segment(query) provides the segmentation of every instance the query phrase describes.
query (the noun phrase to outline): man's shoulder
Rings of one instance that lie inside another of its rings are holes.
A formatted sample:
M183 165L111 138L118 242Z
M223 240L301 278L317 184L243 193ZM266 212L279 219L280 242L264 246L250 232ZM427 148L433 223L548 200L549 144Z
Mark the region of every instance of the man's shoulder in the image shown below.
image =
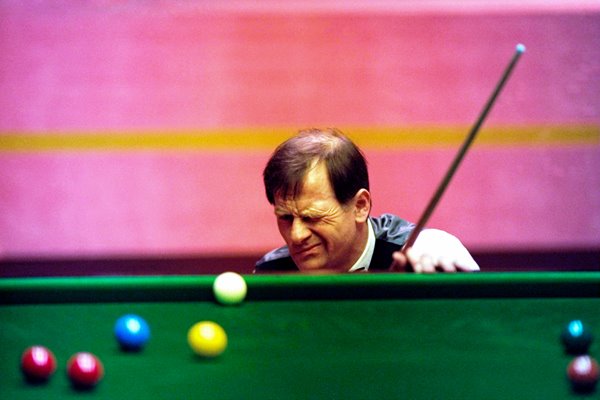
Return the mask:
M378 217L371 217L370 219L372 224L376 239L393 243L399 245L403 245L414 228L414 224L410 222L392 214L383 214Z
M286 271L297 271L298 269L294 263L289 253L289 250L287 246L283 246L273 250L264 255L261 259L256 262L255 267L255 272L263 272Z

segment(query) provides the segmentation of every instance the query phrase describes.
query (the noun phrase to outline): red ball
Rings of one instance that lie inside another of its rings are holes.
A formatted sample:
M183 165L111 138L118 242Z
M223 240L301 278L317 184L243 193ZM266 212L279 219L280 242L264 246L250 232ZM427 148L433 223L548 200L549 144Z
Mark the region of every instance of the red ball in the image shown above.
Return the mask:
M67 363L67 373L73 385L78 388L90 388L96 385L101 380L104 375L104 368L102 363L96 356L91 353L85 352L80 352L72 356Z
M570 363L567 368L567 375L575 390L593 390L599 378L599 367L597 361L587 355L575 357Z
M27 379L34 381L44 381L49 379L56 370L57 363L54 355L48 348L41 346L33 346L26 349L22 355L21 360L21 369Z

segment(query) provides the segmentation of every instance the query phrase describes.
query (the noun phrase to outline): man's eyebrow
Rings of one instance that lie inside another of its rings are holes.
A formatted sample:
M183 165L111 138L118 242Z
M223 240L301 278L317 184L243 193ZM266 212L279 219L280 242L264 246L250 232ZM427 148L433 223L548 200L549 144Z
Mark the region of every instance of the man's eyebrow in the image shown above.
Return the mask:
M286 208L277 207L274 209L274 213L277 215L287 215L291 214L291 212L290 210Z
M312 209L301 210L300 215L301 217L314 218L319 218L323 216L323 212L318 210Z
M286 208L278 207L277 206L274 210L275 215L278 216L296 215L296 214L300 217L307 218L319 218L323 215L319 211L310 209L302 210L298 212L297 213L290 210Z

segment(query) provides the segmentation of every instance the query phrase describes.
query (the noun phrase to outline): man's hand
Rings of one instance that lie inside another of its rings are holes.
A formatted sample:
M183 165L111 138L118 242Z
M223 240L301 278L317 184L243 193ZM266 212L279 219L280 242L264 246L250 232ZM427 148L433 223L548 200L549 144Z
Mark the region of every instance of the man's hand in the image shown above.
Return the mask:
M393 253L393 262L390 268L391 271L412 271L416 273L452 272L463 271L478 271L479 267L469 252L456 237L444 231L433 229L426 229L421 232L412 247L406 250L406 255L399 251Z

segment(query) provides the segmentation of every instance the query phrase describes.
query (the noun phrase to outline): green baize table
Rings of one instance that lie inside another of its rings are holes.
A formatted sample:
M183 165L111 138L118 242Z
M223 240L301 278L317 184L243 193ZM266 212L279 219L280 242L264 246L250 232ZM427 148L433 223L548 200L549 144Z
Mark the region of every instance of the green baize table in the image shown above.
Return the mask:
M214 301L211 287L215 276L176 276L9 278L0 280L0 399L363 399L533 399L598 398L598 391L587 396L572 392L565 371L572 357L566 353L558 337L569 320L581 319L600 337L600 272L522 272L424 275L408 274L273 275L247 276L248 296L240 306L223 306ZM217 322L228 332L228 349L217 359L202 359L193 354L186 341L187 329L202 319ZM52 349L58 360L58 371L46 384L32 385L23 380L18 361L25 348L38 343ZM66 377L66 359L80 350L95 353L105 365L105 378L91 391L74 390ZM143 351L136 353L121 352L112 332L116 319L126 313L136 313L148 321L153 335ZM592 343L591 355L600 359L600 345Z

